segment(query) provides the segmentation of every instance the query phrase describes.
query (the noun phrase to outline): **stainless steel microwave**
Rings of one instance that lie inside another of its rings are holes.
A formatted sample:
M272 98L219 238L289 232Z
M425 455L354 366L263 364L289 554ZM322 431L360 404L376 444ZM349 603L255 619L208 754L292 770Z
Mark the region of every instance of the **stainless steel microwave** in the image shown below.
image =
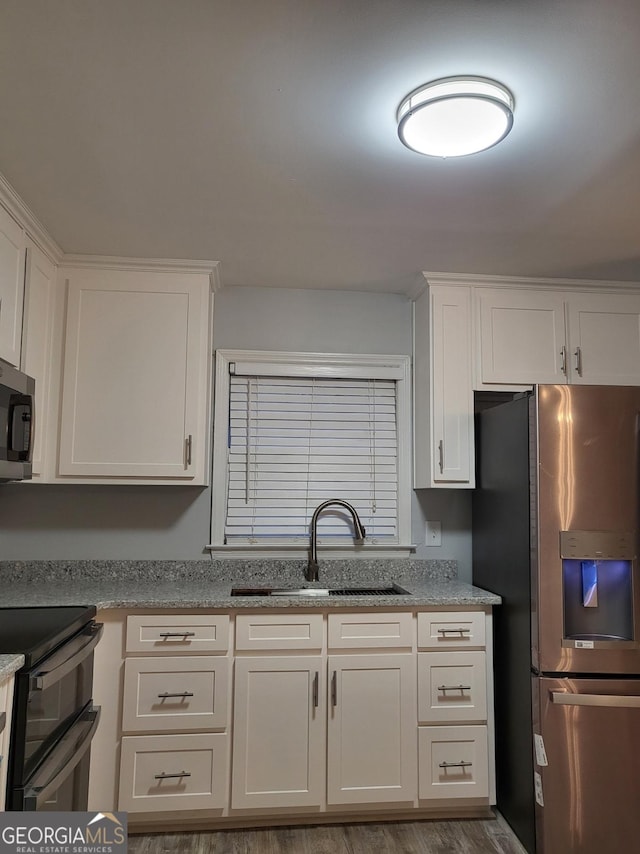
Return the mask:
M33 442L35 380L8 364L0 360L0 483L29 479L32 475L32 466L31 462Z

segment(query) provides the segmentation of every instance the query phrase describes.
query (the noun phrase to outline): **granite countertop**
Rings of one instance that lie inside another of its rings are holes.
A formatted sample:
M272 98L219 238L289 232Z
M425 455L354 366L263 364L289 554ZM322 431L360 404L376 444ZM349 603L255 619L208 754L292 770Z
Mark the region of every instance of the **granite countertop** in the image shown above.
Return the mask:
M15 672L21 668L24 663L24 656L20 654L0 654L0 684L12 676Z
M309 608L355 609L364 607L489 606L500 604L499 596L458 580L455 561L407 560L326 560L320 563L320 583L310 584L304 581L305 562L297 560L227 560L193 561L58 561L0 562L0 604L4 607L17 607L82 604L95 605L100 609L127 608L200 608L223 609L266 608L272 609ZM256 587L330 587L347 586L351 587L386 586L394 582L406 590L410 595L323 597L231 596L231 586Z

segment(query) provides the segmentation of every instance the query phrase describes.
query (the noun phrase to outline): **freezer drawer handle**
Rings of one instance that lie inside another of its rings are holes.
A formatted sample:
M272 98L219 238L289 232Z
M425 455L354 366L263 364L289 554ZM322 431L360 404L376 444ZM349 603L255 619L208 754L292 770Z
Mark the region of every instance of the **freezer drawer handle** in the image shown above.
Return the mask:
M453 768L463 768L470 767L474 764L471 762L467 762L463 761L456 763L452 763L444 761L439 763L439 767L444 769Z
M159 774L154 775L154 778L158 780L171 779L176 778L180 779L182 778L191 777L191 773L183 771L179 773L168 773L162 772Z
M176 693L164 692L157 695L159 699L178 698L185 698L194 696L193 692L186 692Z
M195 636L195 632L191 631L178 631L176 632L160 632L159 635L162 638L172 638L176 637L183 638L191 637Z
M552 702L560 705L583 706L629 707L640 708L640 696L636 695L608 695L576 694L568 692L551 692Z
M442 686L438 686L438 691L446 692L449 691L467 691L471 690L471 686L465 685L450 686L444 685L440 685Z

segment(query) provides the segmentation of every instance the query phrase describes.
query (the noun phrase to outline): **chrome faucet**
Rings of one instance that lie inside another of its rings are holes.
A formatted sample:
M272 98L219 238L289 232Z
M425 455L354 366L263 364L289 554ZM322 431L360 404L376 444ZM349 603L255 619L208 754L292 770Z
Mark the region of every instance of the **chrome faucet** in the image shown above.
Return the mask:
M347 502L341 499L330 499L323 502L317 506L313 514L310 525L310 541L309 558L307 568L307 581L319 581L319 566L317 558L317 520L322 511L328 507L335 505L340 506L348 510L352 516L355 538L356 540L361 541L365 540L366 532L354 507Z

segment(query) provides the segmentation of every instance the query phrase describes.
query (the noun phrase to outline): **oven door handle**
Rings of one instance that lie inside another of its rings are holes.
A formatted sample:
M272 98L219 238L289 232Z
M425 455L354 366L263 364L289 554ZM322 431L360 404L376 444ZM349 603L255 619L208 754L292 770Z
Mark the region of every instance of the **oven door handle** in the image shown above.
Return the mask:
M63 678L72 671L86 658L92 653L103 633L104 624L92 622L78 635L62 647L58 654L54 654L47 663L51 670L38 671L30 676L30 691L38 691L45 690Z
M101 708L91 706L84 710L67 732L60 740L56 747L38 770L36 775L30 779L24 793L24 811L37 811L70 775L89 749L99 721Z

